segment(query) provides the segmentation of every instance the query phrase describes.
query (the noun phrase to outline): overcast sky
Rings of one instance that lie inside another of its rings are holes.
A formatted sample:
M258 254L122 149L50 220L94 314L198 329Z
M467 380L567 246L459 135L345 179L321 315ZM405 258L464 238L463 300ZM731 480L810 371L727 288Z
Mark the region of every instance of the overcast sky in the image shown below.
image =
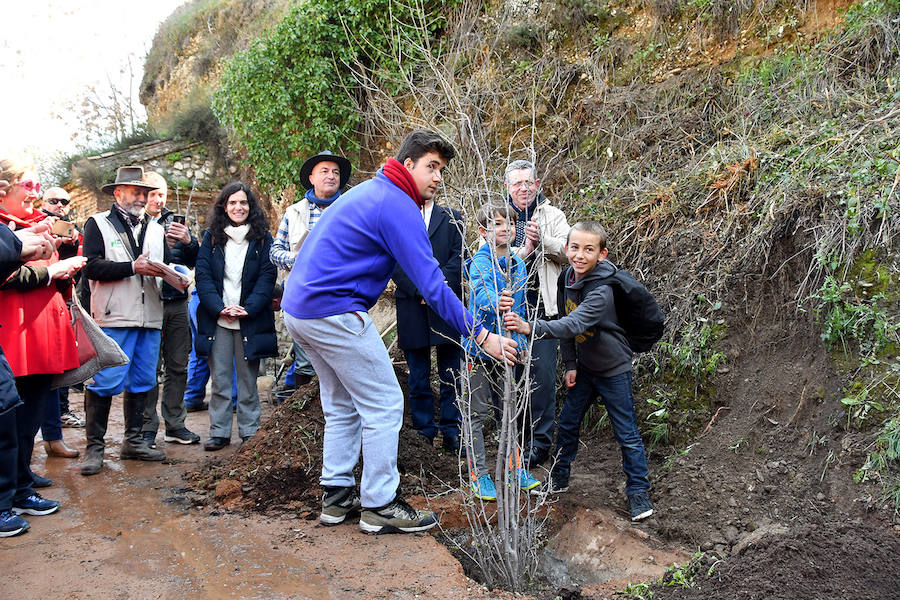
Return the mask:
M67 99L78 96L91 84L105 84L108 75L127 87L128 78L119 74L130 54L135 56L135 86L139 85L143 72L143 62L159 24L186 0L1 0L4 27L0 42L0 81L5 88L0 102L5 130L0 137L0 152L25 153L40 163L40 156L59 151L71 152L76 148L70 138L74 128L74 120L67 123L51 118L49 114L61 111Z

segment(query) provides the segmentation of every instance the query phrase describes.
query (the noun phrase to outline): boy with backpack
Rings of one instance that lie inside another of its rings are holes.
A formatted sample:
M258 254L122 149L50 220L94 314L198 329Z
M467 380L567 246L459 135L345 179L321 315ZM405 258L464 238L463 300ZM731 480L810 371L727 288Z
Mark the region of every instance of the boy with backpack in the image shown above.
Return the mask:
M632 339L617 313L615 286L622 290L622 279L640 288L649 300L651 312L655 309L658 333L650 343L657 341L662 332L662 313L648 292L623 271L619 271L607 259L607 234L599 222L585 221L572 226L567 239L566 251L570 266L559 276L559 319L552 321L536 320L533 327L514 312L505 315L505 325L511 331L561 339L561 353L565 371L564 381L568 391L559 417L555 461L543 489L551 494L568 491L571 464L577 454L581 424L588 408L598 395L606 407L615 437L620 446L632 521L640 521L653 514L653 506L649 499L649 471L643 443L638 429L632 392L632 349L650 349ZM620 307L620 313L627 314L630 307Z
M505 205L488 203L479 208L476 214L479 234L486 242L474 255L468 268L469 286L469 309L475 318L493 333L501 334L501 322L497 317L511 310L524 311L526 307L525 292L527 277L524 261L508 250L515 231L516 214ZM496 385L502 389L503 365L489 356L470 338L463 338L463 347L472 358L469 380L470 392L469 398L470 428L463 432L473 492L476 497L488 501L496 500L496 488L487 468L483 429L484 419L491 407L491 401ZM538 487L541 483L517 464L515 471L507 476L526 491ZM525 348L524 337L520 334L510 334L521 348Z

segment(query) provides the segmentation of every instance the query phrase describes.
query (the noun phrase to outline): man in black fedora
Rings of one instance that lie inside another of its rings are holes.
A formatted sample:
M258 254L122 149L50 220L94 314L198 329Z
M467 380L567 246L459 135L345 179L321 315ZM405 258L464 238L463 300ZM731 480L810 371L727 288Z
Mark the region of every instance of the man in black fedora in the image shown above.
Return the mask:
M302 199L288 207L283 217L270 252L270 259L281 271L282 279L286 279L293 265L304 240L324 210L338 198L349 180L352 170L350 161L329 151L323 151L305 161L300 170L300 183L306 191ZM290 388L298 387L309 382L315 373L309 360L301 347L294 342L294 351L295 361L292 369L285 378L285 387Z
M156 383L156 370L161 338L163 311L160 290L162 272L149 261L168 262L168 252L164 229L145 212L149 191L157 189L157 185L147 180L140 166L119 167L115 182L102 187L103 192L116 198L110 210L93 215L84 223L83 254L88 260L82 272L89 282L91 294L91 314L107 335L113 338L131 360L127 365L102 369L84 389L87 447L81 469L82 475L92 475L101 471L104 455L104 441L112 397L122 392L125 429L120 458L161 462L166 453L149 447L141 435L146 394Z

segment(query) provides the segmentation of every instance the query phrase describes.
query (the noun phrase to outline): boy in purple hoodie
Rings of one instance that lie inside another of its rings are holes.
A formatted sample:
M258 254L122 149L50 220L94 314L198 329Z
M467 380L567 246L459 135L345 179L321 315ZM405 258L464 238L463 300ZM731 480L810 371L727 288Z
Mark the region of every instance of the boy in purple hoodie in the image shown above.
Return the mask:
M456 154L452 146L436 133L418 129L405 138L395 158L389 159L375 177L342 194L322 216L303 244L287 281L282 305L289 333L308 355L318 376L325 423L321 484L325 490L320 522L331 525L343 522L348 515L361 510L360 527L366 533L415 532L429 529L438 523L434 512L413 509L401 498L397 465L398 434L402 423L404 399L384 345L367 312L385 288L398 262L432 308L463 337L471 336L489 355L512 363L516 356L516 342L488 331L472 317L446 283L432 252L421 212L425 199L433 198L447 162ZM362 447L363 467L359 494L356 490L353 473Z

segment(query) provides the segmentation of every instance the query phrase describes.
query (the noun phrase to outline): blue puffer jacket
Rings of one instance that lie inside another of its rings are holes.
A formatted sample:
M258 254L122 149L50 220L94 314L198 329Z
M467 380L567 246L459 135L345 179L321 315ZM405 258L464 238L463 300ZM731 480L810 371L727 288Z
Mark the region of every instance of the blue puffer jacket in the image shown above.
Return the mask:
M249 313L248 317L240 319L240 323L245 359L254 360L278 355L272 300L277 270L268 258L273 239L267 232L265 239L250 240L243 267L241 294L241 305ZM218 317L224 307L223 296L224 267L225 261L224 244L213 244L210 233L205 231L196 263L196 284L200 305L197 312L197 323L198 335L193 342L197 356L208 357L215 334Z
M511 338L516 342L520 351L527 348L527 338L522 334L501 330L502 320L498 322L497 317L498 298L504 289L511 289L514 302L511 310L520 315L526 314L526 301L525 294L527 283L527 273L523 260L516 255L500 258L496 262L492 257L490 244L485 244L475 253L468 266L469 288L469 309L476 320L480 322L491 332ZM463 348L472 356L492 360L471 338L463 338ZM510 267L506 262L510 260L514 261Z

